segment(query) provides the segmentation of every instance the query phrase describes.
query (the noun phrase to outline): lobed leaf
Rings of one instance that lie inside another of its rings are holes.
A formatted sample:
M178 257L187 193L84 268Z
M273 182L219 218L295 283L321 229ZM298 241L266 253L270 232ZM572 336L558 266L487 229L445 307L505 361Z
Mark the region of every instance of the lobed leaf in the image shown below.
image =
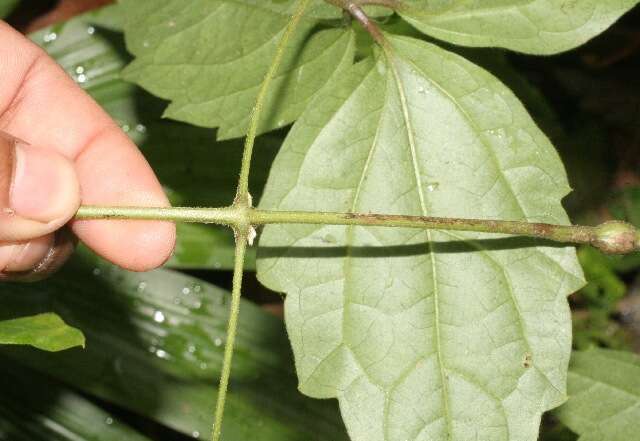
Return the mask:
M508 238L485 234L367 227L267 225L259 243L258 277L268 288L286 293L285 313L288 332L294 350L300 390L316 398L337 397L352 440L451 440L534 441L537 437L541 413L563 403L571 342L570 316L566 296L583 285L583 277L573 248L519 238ZM321 93L294 125L273 166L261 204L263 209L388 213L458 217L473 217L569 223L560 201L569 190L562 164L553 148L512 93L493 76L459 56L419 40L389 36L388 58L368 59L354 66L331 90Z
M292 1L279 2L260 0L199 0L186 3L181 0L157 0L153 1L125 0L121 3L127 11L126 35L128 48L137 57L124 73L125 78L138 84L156 95L172 101L165 113L167 117L205 127L219 127L218 139L226 139L244 136L260 85L274 55L278 41L290 18ZM353 32L347 29L323 29L311 10L311 15L304 19L292 39L268 96L259 129L261 133L287 125L296 119L316 93L326 84L331 82L352 64L355 47ZM334 16L340 11L336 8L316 1L315 7Z
M128 134L136 142L158 176L174 205L207 206L221 206L230 204L234 197L242 151L240 141L215 142L215 131L162 119L164 101L151 96L138 87L124 82L120 77L121 70L131 60L124 46L123 37L119 30L124 19L123 7L119 5L107 7L75 18L61 25L55 25L31 34L31 38L48 52L76 82L96 100ZM230 269L233 265L234 241L232 232L227 228L212 226L179 224L176 251L168 263L169 267L194 269L203 268ZM251 180L252 192L257 200L260 196L273 158L282 141L282 135L276 134L258 138ZM255 268L255 249L248 249L247 269Z
M430 0L403 0L399 12L403 18L421 31L436 38L460 45L479 47L500 47L531 54L553 54L569 50L581 45L601 33L637 4L639 0L573 0L569 1L547 0L449 0L434 2Z
M584 351L574 352L570 364L568 380L569 400L554 413L566 425L581 436L579 441L628 441L636 438L640 432L640 357L632 353L594 348Z
M56 352L78 346L84 347L85 343L85 338L81 331L66 324L57 314L49 313L45 313L32 316L0 321L0 345L29 345L43 350Z

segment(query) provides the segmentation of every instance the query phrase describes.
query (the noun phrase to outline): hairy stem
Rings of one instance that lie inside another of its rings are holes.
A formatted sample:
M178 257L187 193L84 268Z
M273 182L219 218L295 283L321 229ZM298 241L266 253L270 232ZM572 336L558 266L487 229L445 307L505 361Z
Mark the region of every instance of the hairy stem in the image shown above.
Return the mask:
M244 267L245 254L247 245L247 230L235 229L236 239L235 256L232 287L232 298L224 356L214 420L212 432L212 441L219 441L221 436L222 424L227 393L231 369L240 307L241 290Z
M599 226L562 225L516 221L485 219L470 219L363 213L306 212L302 211L270 211L251 208L242 209L234 206L219 208L188 208L100 207L86 206L79 209L76 219L131 219L164 220L180 222L210 223L245 228L250 225L283 224L312 224L415 228L422 229L453 230L527 236L564 243L590 244L607 253L628 253L640 251L640 232L632 225L621 222L606 223Z
M299 0L298 6L294 14L288 24L277 46L275 55L258 93L255 105L252 111L248 133L245 142L242 161L238 188L236 197L236 201L250 202L248 184L249 186L249 175L253 149L263 109L271 83L280 66L283 57L289 40L299 23L310 0Z
M234 228L236 246L235 253L232 295L232 299L228 329L213 428L212 433L212 441L220 441L223 417L230 375L239 313L245 253L248 242L252 242L255 231L249 221L248 211L251 210L252 202L249 190L249 176L253 150L262 113L272 81L280 66L290 38L295 31L308 5L311 0L298 0L296 10L279 40L274 57L259 90L251 115L249 127L245 142L236 197L232 206L208 212L202 209L193 211L187 214L201 219L206 218L207 222L229 225ZM175 211L169 211L164 213L170 217L175 215Z

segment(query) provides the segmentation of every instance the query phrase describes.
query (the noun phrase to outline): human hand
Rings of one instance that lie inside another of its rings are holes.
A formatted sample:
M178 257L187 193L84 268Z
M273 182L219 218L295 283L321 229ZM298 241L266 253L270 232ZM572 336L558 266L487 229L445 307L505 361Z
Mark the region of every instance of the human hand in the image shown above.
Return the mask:
M152 170L138 149L100 107L51 59L38 47L0 20L0 279L16 280L41 278L60 266L72 249L72 237L62 229L73 217L80 204L131 206L167 206L168 202ZM138 271L149 270L162 264L171 255L175 242L175 227L172 223L151 221L72 221L69 226L76 236L103 257L127 269Z

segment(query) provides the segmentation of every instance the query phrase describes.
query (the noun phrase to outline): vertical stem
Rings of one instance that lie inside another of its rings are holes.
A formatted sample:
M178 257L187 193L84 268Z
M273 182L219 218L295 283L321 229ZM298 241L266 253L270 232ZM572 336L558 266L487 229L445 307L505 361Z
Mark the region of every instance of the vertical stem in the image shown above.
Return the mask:
M249 128L245 142L238 186L234 207L247 209L252 205L248 187L251 161L255 141L262 112L271 83L281 64L288 42L298 25L310 0L299 0L297 8L279 41L274 58L261 86L251 115ZM252 227L245 222L239 222L234 227L236 243L231 306L225 349L212 435L212 441L219 441L221 436L222 423L231 369L239 312L245 253L249 236Z
M292 17L279 41L274 58L261 86L252 112L247 136L245 142L236 201L244 201L248 200L248 180L253 149L263 108L270 85L276 73L279 68L289 40L299 23L310 0L299 0L297 9Z
M212 432L212 441L219 441L221 435L222 423L230 374L239 314L241 291L245 253L247 245L246 232L241 232L236 229L236 240L234 270L233 274L232 297L226 342L219 388L214 421Z

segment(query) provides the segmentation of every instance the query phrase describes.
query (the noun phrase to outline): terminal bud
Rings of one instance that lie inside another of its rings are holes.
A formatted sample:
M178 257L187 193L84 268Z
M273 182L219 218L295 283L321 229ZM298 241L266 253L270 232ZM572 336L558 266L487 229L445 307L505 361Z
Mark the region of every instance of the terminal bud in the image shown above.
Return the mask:
M629 223L620 221L610 221L600 225L595 228L595 236L591 243L595 247L607 254L628 254L633 252L640 251L640 231L635 227Z

